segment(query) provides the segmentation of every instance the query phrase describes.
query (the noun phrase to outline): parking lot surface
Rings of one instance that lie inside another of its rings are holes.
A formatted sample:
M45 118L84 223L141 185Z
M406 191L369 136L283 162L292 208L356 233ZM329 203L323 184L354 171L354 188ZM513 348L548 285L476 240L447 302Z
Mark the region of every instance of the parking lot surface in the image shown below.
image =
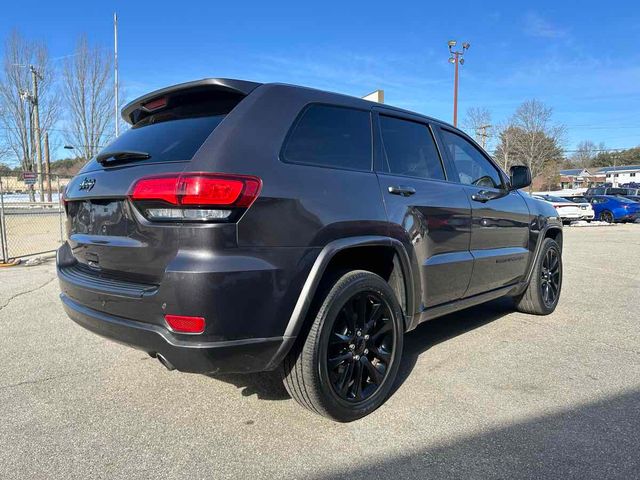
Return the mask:
M398 389L383 407L368 417L349 424L336 424L299 408L273 378L255 375L217 378L170 372L145 354L108 341L83 330L65 317L59 301L53 262L31 268L21 267L0 270L0 447L0 478L273 478L350 479L385 478L637 478L640 460L640 225L622 225L611 227L565 228L564 283L558 310L548 318L512 313L509 301L498 301L424 324L407 336Z

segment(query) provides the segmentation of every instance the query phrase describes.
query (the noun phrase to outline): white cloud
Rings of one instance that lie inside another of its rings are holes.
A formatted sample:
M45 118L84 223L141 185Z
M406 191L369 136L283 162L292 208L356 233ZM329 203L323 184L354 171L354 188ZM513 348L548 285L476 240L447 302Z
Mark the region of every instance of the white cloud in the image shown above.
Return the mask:
M554 25L539 14L535 12L529 12L525 15L524 24L525 33L531 36L540 38L555 39L566 38L570 35L566 29Z

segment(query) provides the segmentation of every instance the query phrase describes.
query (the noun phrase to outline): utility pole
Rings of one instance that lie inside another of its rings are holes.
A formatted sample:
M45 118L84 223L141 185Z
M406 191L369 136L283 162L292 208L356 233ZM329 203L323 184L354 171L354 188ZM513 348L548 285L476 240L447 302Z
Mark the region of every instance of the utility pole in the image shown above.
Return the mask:
M454 51L453 49L457 43L455 40L450 40L448 44L450 54L449 63L454 64L454 90L453 123L454 127L457 127L457 114L458 92L459 70L459 65L464 65L464 58L462 58L465 52L469 49L470 45L467 41L462 44L462 51Z
M476 133L477 137L480 137L481 141L480 142L483 149L486 149L486 144L487 140L490 135L487 133L487 129L491 128L493 126L489 124L484 124L486 125L482 125L477 128Z
M34 139L37 163L38 181L40 192L40 201L44 203L43 172L43 165L41 135L39 121L38 89L38 80L43 78L32 64L30 68L32 76L32 91L30 100L33 106L33 125L35 136L35 141Z
M52 203L52 192L50 172L50 153L48 136L48 132L45 132L44 139L44 148L45 168L47 184L47 201Z
M118 44L117 21L117 13L114 12L114 77L114 86L115 112L115 136L117 137L119 134L119 96L118 61Z

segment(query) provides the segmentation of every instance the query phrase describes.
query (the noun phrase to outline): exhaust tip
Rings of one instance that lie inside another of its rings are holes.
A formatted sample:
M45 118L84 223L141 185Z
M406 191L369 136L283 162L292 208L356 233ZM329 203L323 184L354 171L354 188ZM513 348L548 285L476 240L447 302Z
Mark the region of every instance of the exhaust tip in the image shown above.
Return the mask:
M159 361L167 370L171 371L175 370L175 367L165 358L160 354L156 352L156 357Z

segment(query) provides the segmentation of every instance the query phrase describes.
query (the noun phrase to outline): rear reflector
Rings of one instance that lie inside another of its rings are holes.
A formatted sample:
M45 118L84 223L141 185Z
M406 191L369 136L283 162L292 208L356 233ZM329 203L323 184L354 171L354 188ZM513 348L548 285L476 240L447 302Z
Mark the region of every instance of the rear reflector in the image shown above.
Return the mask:
M203 333L205 328L205 319L202 317L198 317L175 315L165 315L165 320L171 329L176 332L198 334Z

